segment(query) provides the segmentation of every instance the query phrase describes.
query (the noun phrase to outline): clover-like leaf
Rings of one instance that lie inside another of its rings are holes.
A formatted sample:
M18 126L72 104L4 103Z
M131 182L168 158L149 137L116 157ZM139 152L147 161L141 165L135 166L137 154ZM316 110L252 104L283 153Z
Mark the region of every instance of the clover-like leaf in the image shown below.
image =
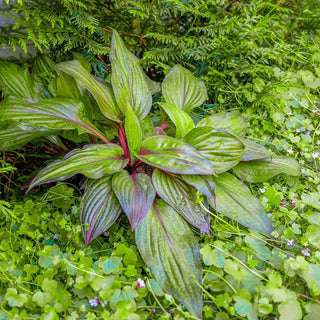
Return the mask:
M81 201L80 220L82 226L83 224L83 232L86 245L87 245L95 238L112 226L119 216L122 210L120 203L112 190L112 186L111 182L112 177L110 174L99 179L91 180L87 181L85 191ZM89 229L85 226L88 225Z
M166 102L179 108L183 110L188 114L192 109L199 106L206 100L207 96L207 91L204 82L197 78L188 70L184 68L180 65L175 65L170 71L165 78L162 83L162 93Z
M150 209L155 198L155 191L153 187L152 182L150 177L144 173L133 174L131 175L126 171L122 171L117 173L113 176L112 183L112 187L123 209L129 220L129 221L133 231L144 218Z
M233 132L240 137L244 137L246 134L246 122L244 118L239 114L237 113L225 112L221 112L212 115L203 119L198 122L197 127L201 127L206 126L216 129L229 129Z
M87 145L80 149L76 149L66 154L63 159L54 161L40 171L31 182L28 191L34 187L41 184L64 180L76 174L82 174L91 179L98 179L104 176L104 175L116 173L124 168L128 162L128 159L123 159L123 149L119 146L115 144L110 144L104 145L96 144L94 145Z
M135 237L138 249L143 259L151 270L157 282L163 290L174 297L185 306L196 317L201 318L202 314L202 292L200 287L202 282L201 262L198 242L190 230L188 225L178 213L162 200L157 199L145 218L138 227L135 232Z
M237 179L231 174L226 172L219 175L219 178L213 178L216 184L215 192L216 198L216 205L215 207L216 211L228 217L237 221L241 224L253 230L265 235L270 235L273 230L271 223L265 211L259 201L250 191L247 186Z
M214 169L211 163L193 147L184 142L168 136L152 136L143 141L142 145L142 149L139 156L137 156L140 160L150 165L172 173L183 174L204 174L210 175L214 173Z
M232 168L239 163L244 153L244 146L240 140L233 135L227 132L220 130L215 130L209 127L199 127L192 130L184 137L184 141L191 145L195 148L212 163L216 173L221 173L227 171Z
M210 230L210 224L208 215L196 202L197 197L195 188L184 181L178 177L171 174L167 174L157 169L153 171L152 181L158 195L166 202L172 207L192 225L198 228L200 232L209 234Z
M297 176L301 175L301 171L298 163L295 159L287 157L272 157L271 161L265 160L266 161L261 160L244 162L240 162L233 170L237 176L241 179L252 183L263 182L281 173L284 173L288 175Z

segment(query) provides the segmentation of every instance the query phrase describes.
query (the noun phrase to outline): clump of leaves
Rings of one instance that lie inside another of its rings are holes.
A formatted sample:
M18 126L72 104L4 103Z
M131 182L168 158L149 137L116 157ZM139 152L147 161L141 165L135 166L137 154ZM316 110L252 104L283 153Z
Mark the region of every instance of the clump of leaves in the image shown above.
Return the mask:
M199 244L189 227L188 223L199 229L202 233L209 233L210 227L208 212L209 205L218 212L264 235L270 235L273 230L266 212L245 184L228 171L232 170L240 179L250 182L260 182L279 174L300 175L299 167L294 159L271 156L267 149L245 138L247 121L238 114L224 112L212 115L195 124L189 113L205 101L207 94L205 84L180 65L174 66L162 83L161 122L149 116L152 105L152 94L159 90L158 86L145 75L137 59L124 45L119 35L114 30L110 52L112 71L110 86L93 78L86 65L76 60L60 63L54 67L59 75L50 82L51 98L44 98L40 90L36 90L35 82L30 74L9 63L1 62L3 72L0 76L6 96L0 105L1 129L0 150L6 150L16 148L35 138L46 136L63 150L65 146L59 136L77 128L79 134L88 133L92 143L68 152L64 157L49 164L36 175L29 185L28 190L45 183L64 180L76 174L82 174L87 178L81 206L80 217L86 244L111 227L123 211L126 215L135 234L137 246L145 263L149 266L156 280L163 289L173 296L197 317L202 318L202 277ZM200 192L203 197L203 204L197 201ZM98 138L104 143L96 143ZM98 118L97 125L92 124Z

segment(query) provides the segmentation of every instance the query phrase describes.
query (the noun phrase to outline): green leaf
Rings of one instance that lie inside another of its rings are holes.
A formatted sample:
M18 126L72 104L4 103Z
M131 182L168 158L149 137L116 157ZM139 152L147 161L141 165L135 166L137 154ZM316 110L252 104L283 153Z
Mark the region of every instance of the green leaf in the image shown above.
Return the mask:
M307 285L312 291L315 295L319 295L320 293L320 266L316 264L310 263L308 265L308 269L304 270L301 270L302 275L303 279L307 282Z
M79 100L81 100L81 94L78 86L74 78L70 75L64 72L60 72L57 78L55 79L56 83L56 93L55 91L56 97L58 97L75 98Z
M232 135L226 132L218 130L215 130L209 127L199 127L192 130L184 137L184 141L191 145L195 148L204 156L210 161L214 168L216 173L221 173L227 171L232 168L239 163L244 153L244 147L242 143L239 139Z
M272 157L272 161L268 161L262 160L258 161L240 162L236 167L232 168L235 173L240 179L253 183L259 182L263 182L281 173L283 173L294 176L300 176L301 174L300 168L298 163L295 159L286 157Z
M155 204L135 231L135 235L137 246L142 257L145 262L151 270L157 282L163 290L174 297L185 306L195 316L201 318L202 312L202 291L199 286L202 282L201 260L197 241L189 229L188 225L181 216L163 201L157 199Z
M142 140L142 130L138 119L131 107L128 107L127 110L125 121L125 129L127 141L132 161L135 159L135 155L139 153L141 148Z
M223 173L217 178L213 178L216 184L215 194L216 196L216 205L215 209L220 213L228 217L237 221L241 224L262 234L266 235L270 235L273 230L271 223L266 213L257 198L253 195L251 193L247 186L234 177L231 173Z
M178 108L173 105L166 103L159 103L160 107L164 110L176 127L176 138L179 139L183 138L188 132L194 128L194 123L191 117L184 111Z
M238 139L242 142L245 148L243 156L241 160L242 161L249 161L263 159L267 160L271 160L271 155L269 151L264 147L261 145L244 138L243 138Z
M162 84L162 93L165 100L168 103L175 106L180 109L184 110L187 114L194 108L199 106L206 100L207 96L207 91L204 82L197 78L188 70L184 68L180 65L175 65L170 71L163 81Z
M111 179L111 175L108 175L96 180L89 180L86 184L86 188L81 202L80 219L85 240L87 246L92 240L111 227L121 213L122 209L112 189ZM90 229L87 229L86 225L87 223Z
M287 319L294 320L298 320L302 319L302 311L300 305L300 304L296 299L292 300L287 300L279 304L278 309L280 315L279 320L289 320Z
M6 98L0 105L0 116L1 120L14 122L23 129L27 130L31 129L35 131L36 127L40 131L45 129L50 130L69 130L78 129L79 133L86 132L93 134L101 139L105 142L109 142L95 126L86 118L83 104L77 100L65 98L59 98L45 99L37 103L31 104L16 98Z
M170 174L167 174L157 169L153 173L152 177L152 181L158 195L173 208L192 225L198 228L200 232L209 234L210 230L210 224L208 215L196 202L197 197L196 193L196 189L182 180L175 176Z
M38 185L55 181L61 181L67 179L76 174L82 174L91 179L98 179L108 174L113 174L123 169L127 165L128 160L123 158L123 149L119 146L115 144L102 145L97 144L95 145L87 145L80 149L73 150L64 156L63 160L57 160L49 164L36 175L30 184L27 192Z
M15 64L2 60L0 63L0 89L2 89L7 96L20 98L26 99L30 102L38 101L41 97L40 94L36 91L35 86L35 82L32 77L28 70L25 70Z
M147 138L155 135L155 131L152 120L151 120L149 116L146 116L145 118L140 121L141 129L142 129L143 139L144 141Z
M153 136L143 141L140 156L137 156L140 160L150 165L172 173L183 174L199 174L210 175L214 173L214 169L210 162L194 148L188 144L184 142L168 136Z
M116 104L113 92L110 88L96 80L81 64L78 60L73 60L60 63L55 66L56 69L64 72L74 77L79 86L86 88L92 95L96 101L102 113L105 117L114 121L119 122L123 119L123 115L120 111Z
M8 288L6 293L5 298L7 300L10 307L16 307L20 308L21 307L26 303L28 299L26 294L18 294L16 289L14 288Z
M184 181L193 186L201 193L211 200L211 203L215 203L216 201L215 197L215 193L214 193L216 185L214 181L212 176L208 176L204 175L200 176L201 175L182 175L181 177Z
M56 131L52 130L45 130L39 131L37 127L34 131L33 129L24 130L18 127L12 126L14 127L9 127L4 129L0 129L0 151L9 151L17 149L23 146L30 141L37 138L47 136L52 134Z
M155 198L155 191L153 187L152 182L150 177L144 173L133 174L131 175L126 171L121 171L114 175L112 181L112 187L123 209L129 220L132 230L135 230L138 225L144 218L150 209Z
M128 106L131 106L140 121L146 116L147 116L151 108L152 102L152 98L146 78L142 68L139 64L139 59L126 48L119 35L114 29L113 32L109 57L112 69L111 82L117 103L123 114L126 114Z
M231 129L234 133L240 137L244 137L246 134L246 122L245 120L240 114L227 112L220 112L205 118L200 121L197 125L197 127L201 127L206 126L211 127L215 129Z

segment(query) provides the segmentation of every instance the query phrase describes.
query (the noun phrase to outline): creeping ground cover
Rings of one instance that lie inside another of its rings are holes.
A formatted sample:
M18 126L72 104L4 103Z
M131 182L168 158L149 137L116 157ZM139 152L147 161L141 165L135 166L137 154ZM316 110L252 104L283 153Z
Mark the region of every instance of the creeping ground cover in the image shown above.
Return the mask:
M300 167L294 158L276 154L246 137L247 121L237 112L218 112L196 121L190 115L191 111L203 104L207 97L205 84L180 65L173 66L160 86L145 75L136 58L124 45L117 32L113 31L110 55L112 73L107 83L91 76L90 66L81 59L63 62L51 67L56 74L46 87L37 83L30 73L14 64L3 61L1 77L4 98L0 105L1 125L0 147L4 151L11 151L34 139L43 138L55 145L63 155L40 170L28 184L27 192L40 185L68 179L79 174L85 177L80 184L83 189L81 201L70 187L60 183L50 189L38 204L28 199L22 207L18 203L14 208L4 201L1 208L7 218L14 219L15 231L29 243L21 246L34 257L28 263L21 261L17 267L10 257L4 264L3 276L7 283L14 283L26 272L32 278L7 289L3 299L3 317L33 317L35 312L42 310L42 319L64 317L70 319L84 317L89 319L97 316L89 308L99 308L100 317L143 319L149 317L180 317L167 312L162 304L180 304L179 308L186 318L226 317L217 299L221 296L228 305L229 290L238 295L233 311L225 306L228 312L253 319L261 308L266 315L274 310L267 297L275 295L274 286L261 292L260 300L251 302L251 295L266 277L259 272L259 267L272 258L286 254L285 250L278 249L272 253L266 245L277 234L265 209L249 187L279 175L297 177L301 175ZM281 288L281 278L274 272L269 274L270 282L275 282L282 295L279 307L279 313L298 307L293 293ZM241 252L241 259L229 251L228 240L234 233L252 249ZM262 187L263 192L271 198L270 206L275 205L280 195L272 188ZM152 96L161 90L162 99L154 105L158 108L157 114L151 113ZM126 238L122 228L116 227L124 224L124 214L129 221L131 231ZM199 236L209 240L212 233L218 235L216 241L199 246ZM217 312L203 301L203 293L218 307ZM66 241L74 241L76 248L60 250ZM219 288L212 283L220 279L220 290L226 290L222 296L213 293ZM146 307L153 301L148 290L161 309ZM98 241L97 249L93 251L87 247L93 241ZM203 279L201 256L205 265L209 266ZM113 249L112 242L117 235L121 240ZM100 235L109 237L106 248ZM236 222L253 231L242 231ZM156 296L165 297L167 302L160 302ZM149 277L144 277L142 268L146 268ZM28 232L25 224L35 224ZM139 275L136 283L128 280ZM40 228L42 218L48 222ZM79 233L81 228L84 238L84 244ZM15 250L5 241L10 252ZM242 266L249 254L248 265ZM307 247L302 253L311 255ZM78 144L79 148L71 148L72 144ZM54 234L48 239L48 231ZM78 296L73 302L72 294ZM221 267L229 276L224 276ZM34 252L36 245L40 251ZM214 217L210 223L210 214Z

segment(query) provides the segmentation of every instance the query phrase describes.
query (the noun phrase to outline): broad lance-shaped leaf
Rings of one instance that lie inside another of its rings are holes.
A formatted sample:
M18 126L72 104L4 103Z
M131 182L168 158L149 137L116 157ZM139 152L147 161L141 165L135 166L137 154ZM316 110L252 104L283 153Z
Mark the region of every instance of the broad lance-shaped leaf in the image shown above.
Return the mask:
M155 131L151 118L148 116L145 117L145 118L140 121L141 128L142 132L143 139L145 140L147 138L155 135Z
M45 99L37 103L31 104L21 99L15 98L6 98L0 105L0 119L4 121L11 121L17 123L18 126L26 130L35 130L37 127L39 131L46 129L49 130L70 130L77 129L79 133L86 132L93 134L102 140L107 143L109 142L99 130L86 118L83 104L79 101L73 99L63 98L59 98Z
M129 106L127 109L126 117L125 122L125 127L126 137L132 161L135 159L135 154L139 154L141 146L142 140L142 130L139 121L132 108Z
M152 184L151 178L147 175L143 173L134 174L130 175L127 171L122 171L115 174L112 179L112 187L123 209L129 220L129 221L133 231L145 217L150 209L155 198L155 191Z
M200 106L204 102L207 97L207 91L204 82L197 78L188 70L184 68L180 65L175 65L170 71L163 81L162 84L162 93L166 102L179 108L184 110L187 114L194 108Z
M191 117L184 111L178 108L173 105L166 103L159 103L160 106L167 114L176 127L176 138L179 139L183 138L188 132L194 128L194 123Z
M126 48L119 35L114 29L111 43L110 54L109 56L112 70L111 81L117 103L123 114L126 114L126 110L128 106L131 106L140 121L146 116L147 116L151 108L152 102L152 98L145 75L142 68L139 64L139 59Z
M101 144L97 144L93 145L87 145L80 149L73 150L67 154L65 156L62 160L57 160L51 163L38 173L31 182L28 191L38 185L55 181L61 181L67 179L76 174L82 174L91 179L98 179L106 175L115 173L123 169L127 165L128 160L123 158L123 149L119 146L115 144L109 144L105 145Z
M216 129L231 129L234 133L240 137L244 137L246 134L246 121L240 114L227 112L219 112L221 113L217 113L205 118L198 122L197 127L201 127L206 126Z
M181 175L181 177L185 182L194 187L201 193L211 200L211 201L214 205L213 207L215 208L216 199L215 196L215 189L216 185L213 179L213 176L203 175Z
M216 211L228 217L237 221L241 224L253 230L265 235L269 236L273 230L271 223L265 211L256 197L252 195L248 187L231 174L226 172L218 176L220 178L213 178L216 184L215 194L216 196Z
M37 138L51 135L56 132L53 130L47 130L39 131L37 127L36 130L31 129L27 130L24 130L18 127L10 127L3 129L0 128L0 151L9 151L17 149L23 146L30 141Z
M287 157L272 157L272 161L256 161L240 162L233 170L238 177L243 180L253 183L262 182L267 180L281 173L283 173L294 176L300 176L301 174L300 168L298 163L295 159Z
M201 291L202 277L201 262L198 242L190 230L187 224L179 214L162 200L157 199L145 218L138 227L135 232L136 243L139 251L143 259L151 270L157 282L164 291L171 295L184 305L195 317L202 318L202 289Z
M249 161L263 159L267 160L271 160L271 155L269 151L264 147L261 145L249 140L250 139L240 138L240 141L244 144L245 148L243 156L241 160L242 161Z
M88 245L93 239L97 237L112 226L119 216L122 210L117 198L112 190L111 177L113 176L109 175L99 179L87 181L85 191L81 203L80 217L81 225L83 225L83 232L86 245ZM87 224L89 228L88 230L86 224Z
M153 136L143 141L140 156L137 156L140 160L154 167L170 172L180 174L200 174L209 175L214 174L214 169L210 162L193 147L184 142L168 136Z
M244 153L244 146L240 140L234 136L224 131L220 130L215 130L209 127L198 127L189 132L184 138L184 141L191 145L195 148L212 163L216 173L221 173L227 171L232 168L239 163Z
M41 98L40 94L35 90L35 84L36 84L28 70L25 70L13 63L10 63L6 61L0 61L0 89L2 89L7 96L20 98L25 99L31 102L32 101L36 101Z
M64 72L74 77L77 83L82 87L86 88L92 95L96 101L103 115L109 119L114 121L119 122L123 119L123 115L120 111L116 104L113 92L110 88L93 78L93 76L82 66L80 62L76 60L73 60L60 63L55 66L56 69Z
M153 173L152 177L152 181L158 195L166 202L172 207L192 225L198 228L200 232L209 234L210 230L210 224L208 215L196 202L197 195L196 194L196 189L182 180L177 177L170 174L167 174L157 169Z

